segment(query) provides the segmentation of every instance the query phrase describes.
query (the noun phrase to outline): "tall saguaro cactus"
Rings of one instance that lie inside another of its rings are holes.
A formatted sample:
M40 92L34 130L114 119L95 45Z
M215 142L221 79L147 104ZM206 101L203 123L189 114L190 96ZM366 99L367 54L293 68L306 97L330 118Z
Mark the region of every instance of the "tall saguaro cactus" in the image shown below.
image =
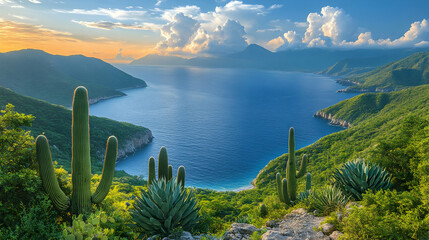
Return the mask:
M290 127L289 136L289 149L288 160L286 164L286 177L281 181L280 173L277 173L276 177L277 189L279 197L282 202L288 203L296 200L297 179L305 175L308 161L308 157L304 153L301 163L300 169L297 174L296 169L295 144L294 129ZM306 189L311 187L311 176L308 172L307 178L307 182Z
M166 148L163 146L160 150L158 160L158 180L162 179L163 178L167 181L169 181L173 179L173 166L168 164L168 157ZM149 161L149 166L148 187L156 179L155 172L155 158L150 156ZM184 187L185 181L185 169L182 165L178 168L176 180L179 184L180 182L183 188Z
M39 172L43 186L56 208L62 211L70 209L72 213L78 214L90 211L92 203L100 203L108 194L112 181L114 173L118 148L118 142L116 137L110 136L107 141L102 178L95 192L91 195L90 185L91 181L91 172L89 122L89 115L88 94L86 88L82 87L76 87L74 94L72 112L72 159L71 163L72 171L72 190L71 199L68 198L60 188L56 177L54 171L51 154L47 138L43 135L39 135L36 139L36 156L39 166Z

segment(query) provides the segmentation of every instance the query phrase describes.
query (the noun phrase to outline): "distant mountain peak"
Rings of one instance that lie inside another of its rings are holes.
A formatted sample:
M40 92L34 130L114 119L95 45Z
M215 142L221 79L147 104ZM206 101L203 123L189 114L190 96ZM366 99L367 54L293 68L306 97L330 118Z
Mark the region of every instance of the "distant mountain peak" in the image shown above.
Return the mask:
M265 48L259 45L255 44L251 44L242 52L246 52L263 53L272 53L272 52Z

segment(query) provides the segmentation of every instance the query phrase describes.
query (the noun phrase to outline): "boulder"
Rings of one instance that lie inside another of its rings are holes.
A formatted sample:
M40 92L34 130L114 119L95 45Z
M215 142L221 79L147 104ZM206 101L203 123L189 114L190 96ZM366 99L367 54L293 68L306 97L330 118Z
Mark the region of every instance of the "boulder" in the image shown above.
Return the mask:
M329 235L335 230L335 226L334 225L329 223L324 223L326 224L321 225L322 229L322 231L325 235Z
M228 231L225 232L224 236L223 236L225 240L234 240L249 239L253 232L257 231L261 231L261 230L250 224L242 223L233 223Z
M329 237L331 238L329 239L335 240L339 239L340 236L344 234L338 231L334 231Z

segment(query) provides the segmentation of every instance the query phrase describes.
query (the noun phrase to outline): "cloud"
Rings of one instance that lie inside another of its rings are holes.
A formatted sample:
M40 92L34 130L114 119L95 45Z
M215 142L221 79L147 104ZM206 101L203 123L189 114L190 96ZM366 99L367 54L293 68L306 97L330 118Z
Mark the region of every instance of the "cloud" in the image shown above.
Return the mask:
M36 4L41 4L41 2L37 0L29 0L29 2Z
M123 48L119 49L119 53L114 57L116 58L110 59L116 62L129 62L134 60L135 59L129 56L126 56L122 55L122 49Z
M354 46L377 47L381 46L388 47L418 47L427 46L427 41L429 38L429 24L427 19L423 19L422 21L417 21L411 24L410 29L402 36L397 39L391 40L391 38L374 40L372 36L371 32L360 33L356 41L344 41L340 44L343 46Z
M278 9L278 8L282 8L284 6L281 4L273 4L275 5L271 5L269 8L269 10Z
M117 22L116 23L107 21L94 22L82 21L72 20L72 22L77 23L90 28L95 28L107 30L111 30L115 28L129 29L136 30L157 30L161 27L159 25L151 23L131 24L129 24Z
M115 9L97 8L99 9L88 10L82 9L64 10L58 9L54 9L54 11L62 13L72 14L87 15L91 15L108 16L114 19L121 20L136 20L143 19L146 15L147 11L139 10L131 10Z
M155 4L155 6L160 6L162 4L163 0L158 0Z
M218 27L213 33L205 35L208 36L207 46L200 51L211 54L215 55L224 54L235 52L245 49L248 45L245 37L246 33L243 26L238 22L233 20L229 20L223 25Z
M165 20L170 21L174 21L174 17L179 13L181 13L186 16L189 17L193 18L197 17L200 13L200 9L198 6L194 5L189 5L185 6L181 6L171 9L164 10L158 9L156 10L162 12L162 18Z
M0 0L0 5L13 4L14 2L10 0Z
M326 6L321 9L321 13L310 13L307 18L308 26L305 33L303 41L304 43L308 43L309 46L324 46L325 42L330 41L334 45L336 45L344 40L350 39L355 32L355 28L353 23L351 17L345 13L342 9L334 7Z
M196 20L190 17L186 16L182 13L178 13L173 17L172 21L168 23L161 27L161 34L165 39L157 44L156 48L160 50L167 51L180 51L184 47L191 42L193 38L196 34L201 24Z
M27 20L30 18L23 16L18 15L8 14L11 16L18 19L23 20Z
M273 39L269 41L265 44L265 47L270 50L273 51L275 50L281 46L285 43L284 39L280 36L278 37Z

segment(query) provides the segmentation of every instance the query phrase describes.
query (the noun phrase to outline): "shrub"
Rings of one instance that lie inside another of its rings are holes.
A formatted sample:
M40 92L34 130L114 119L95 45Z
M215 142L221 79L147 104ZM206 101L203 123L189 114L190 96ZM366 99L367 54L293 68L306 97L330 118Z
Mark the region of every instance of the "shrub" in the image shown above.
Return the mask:
M312 196L311 197L311 206L315 209L319 210L320 212L324 214L328 214L333 211L337 210L344 207L347 203L348 202L348 198L342 194L341 190L333 186L328 186L318 191L313 192Z
M147 233L154 235L158 235L167 236L171 234L173 230L180 227L186 231L190 231L197 223L200 218L198 217L199 208L193 192L181 187L174 179L167 182L163 179L159 181L154 180L149 186L147 191L142 191L141 197L137 197L134 207L130 212L132 219L136 226L142 229Z
M356 200L361 200L363 192L364 194L369 189L373 190L388 189L392 187L390 174L375 164L366 163L361 159L356 159L356 160L345 163L340 169L336 169L333 175L334 185L342 191L346 195Z
M261 204L260 209L260 215L263 219L264 218L268 215L268 210L265 204Z
M79 239L98 239L107 240L109 236L113 236L114 230L102 225L108 222L114 223L114 219L112 217L108 217L104 212L97 212L90 215L84 220L83 214L77 217L73 216L72 226L68 226L64 222L63 229L63 238L67 240L72 239L70 240Z
M351 209L349 214L343 219L343 229L346 239L428 239L429 237L429 208L421 203L418 193L410 192L397 193L396 191L387 190L374 193L371 191L363 195L363 199L361 203L363 206L359 208L355 207Z

